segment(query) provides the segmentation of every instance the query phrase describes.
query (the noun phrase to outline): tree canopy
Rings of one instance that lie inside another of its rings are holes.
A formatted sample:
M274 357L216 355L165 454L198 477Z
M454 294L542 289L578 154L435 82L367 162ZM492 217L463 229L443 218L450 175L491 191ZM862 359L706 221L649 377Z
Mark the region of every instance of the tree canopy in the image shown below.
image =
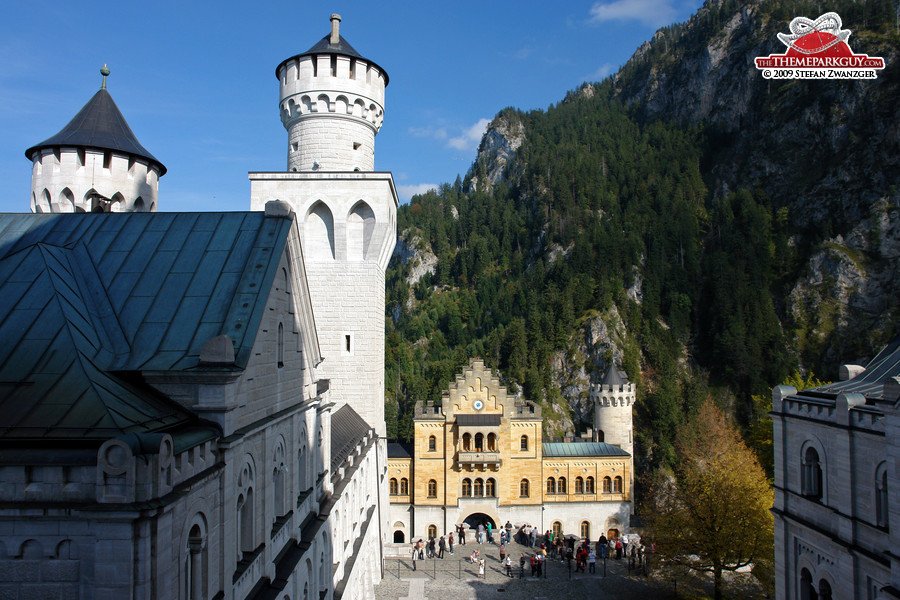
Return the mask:
M676 443L678 466L675 471L660 470L653 477L643 513L648 522L648 532L660 556L671 563L682 565L692 570L713 573L716 600L721 598L724 585L723 574L756 563L769 564L773 559L773 518L769 510L773 502L772 490L754 453L746 446L737 430L731 426L723 412L708 399L679 432Z

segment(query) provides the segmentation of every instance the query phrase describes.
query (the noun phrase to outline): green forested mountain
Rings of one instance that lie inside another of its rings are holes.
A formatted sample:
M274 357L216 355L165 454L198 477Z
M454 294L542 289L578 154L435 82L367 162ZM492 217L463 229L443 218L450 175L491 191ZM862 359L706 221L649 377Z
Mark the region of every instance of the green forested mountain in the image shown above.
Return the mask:
M765 81L752 66L752 57L780 50L775 36L796 15L818 16L815 3L758 2L744 5L727 1L707 3L689 22L660 30L614 77L569 93L559 104L537 111L502 110L493 121L467 177L418 197L399 209L399 246L388 272L386 384L389 434L407 440L415 401L436 399L469 357L478 355L503 374L509 387L545 404L549 434L583 427L585 385L615 360L640 387L636 426L640 452L652 462L669 459L674 429L698 402L712 392L746 424L753 418L749 395L763 393L796 370L830 371L838 363L866 357L896 332L898 305L894 283L900 250L897 183L900 179L897 12L892 2L837 3L846 26L855 25L852 50L885 57L888 66L876 82Z

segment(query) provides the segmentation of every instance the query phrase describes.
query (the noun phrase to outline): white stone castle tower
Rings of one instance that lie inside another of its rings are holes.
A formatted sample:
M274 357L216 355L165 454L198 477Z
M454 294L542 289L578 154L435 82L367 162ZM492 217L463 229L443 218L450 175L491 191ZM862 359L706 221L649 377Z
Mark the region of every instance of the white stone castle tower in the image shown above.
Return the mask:
M110 70L105 66L100 70L103 77L101 88L63 129L52 137L26 150L25 155L33 162L31 208L33 213L118 212L155 212L157 208L159 178L166 173L166 168L139 143L106 88L106 79Z
M591 384L589 395L594 407L593 430L593 441L603 442L618 446L630 454L629 480L628 484L630 497L634 498L633 408L636 398L634 383L629 382L624 372L620 372L612 363L600 384Z
M275 71L280 84L279 106L282 122L288 132L287 171L250 173L252 210L263 210L267 201L280 200L291 205L300 223L304 257L323 362L317 370L321 378L331 380L330 398L338 405L349 404L383 439L384 435L384 345L385 271L396 241L396 211L399 203L391 173L374 171L374 137L382 125L384 93L389 77L377 64L360 56L339 33L340 15L331 15L332 32L307 51L282 62Z

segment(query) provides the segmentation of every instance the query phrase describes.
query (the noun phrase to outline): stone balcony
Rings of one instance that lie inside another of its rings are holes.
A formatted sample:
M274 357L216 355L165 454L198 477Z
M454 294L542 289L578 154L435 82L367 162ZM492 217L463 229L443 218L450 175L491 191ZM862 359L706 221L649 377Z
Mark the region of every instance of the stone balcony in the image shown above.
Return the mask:
M457 462L461 465L466 465L476 467L499 467L501 464L500 452L474 452L460 451L457 456Z

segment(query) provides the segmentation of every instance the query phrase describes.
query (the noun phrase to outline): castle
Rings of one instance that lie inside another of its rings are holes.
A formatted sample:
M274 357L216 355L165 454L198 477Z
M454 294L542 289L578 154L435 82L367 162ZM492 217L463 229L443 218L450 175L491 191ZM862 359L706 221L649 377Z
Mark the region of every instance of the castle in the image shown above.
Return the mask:
M541 409L535 403L510 396L496 375L479 359L473 359L447 388L440 403L419 403L416 407L413 445L391 444L388 451L388 468L392 543L399 544L414 539L436 537L455 530L462 522L474 527L485 521L501 527L508 521L516 525L528 524L545 531L595 540L602 534L613 538L628 533L633 500L632 409L635 398L634 386L612 365L601 382L591 386L590 396L594 409L594 441L544 442Z
M167 168L141 146L106 89L106 68L101 89L60 133L25 151L32 164L31 214L0 215L0 445L0 578L5 593L20 597L235 599L369 599L382 575L382 554L388 515L383 403L385 270L395 242L397 195L390 173L374 173L374 138L382 122L387 73L355 51L339 33L340 16L332 15L332 31L310 49L284 61L275 69L281 92L279 111L288 133L287 169L280 172L251 173L251 211L234 213L158 213L158 181Z

